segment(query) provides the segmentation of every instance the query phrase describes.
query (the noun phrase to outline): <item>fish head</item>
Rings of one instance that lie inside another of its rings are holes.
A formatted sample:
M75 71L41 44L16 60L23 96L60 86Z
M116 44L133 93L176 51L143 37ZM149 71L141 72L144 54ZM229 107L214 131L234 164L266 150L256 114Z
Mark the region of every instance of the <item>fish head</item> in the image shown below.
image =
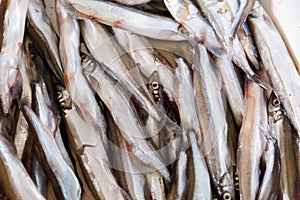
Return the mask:
M230 200L235 199L235 194L234 187L233 176L228 172L221 177L219 184L217 188L219 196L224 200Z
M274 123L282 119L283 113L284 110L282 106L282 102L281 102L279 97L274 93L276 92L272 92L268 100L267 108L269 119L269 120L273 120Z

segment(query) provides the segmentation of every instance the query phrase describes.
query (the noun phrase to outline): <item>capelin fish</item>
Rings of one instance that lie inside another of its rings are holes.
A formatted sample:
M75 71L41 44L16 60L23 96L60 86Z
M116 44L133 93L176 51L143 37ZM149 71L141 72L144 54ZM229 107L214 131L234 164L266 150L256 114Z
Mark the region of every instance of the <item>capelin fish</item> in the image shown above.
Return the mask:
M167 119L166 128L174 130L178 128L166 117L171 117L168 107L164 107L164 99L174 100L174 96L173 94L174 88L174 84L176 77L173 70L167 62L162 57L152 46L145 37L139 36L117 28L113 28L115 36L126 52L130 55L139 71L143 74L147 80L148 78L148 86L152 95L156 107L158 111L163 113L163 115L167 114L167 116L163 116ZM152 139L157 140L162 137L168 138L172 133L165 129L160 131L157 127L157 119L153 116L152 118L151 113L147 121L145 126L151 133L160 132ZM157 146L165 146L163 144ZM148 107L149 110L152 107ZM161 126L159 122L159 127ZM166 96L168 97L161 97Z
M146 38L117 28L113 28L114 33L117 40L125 50L132 58L136 65L144 76L149 79L152 74L156 71L159 77L165 77L160 80L163 86L165 91L168 94L169 98L173 98L172 90L174 92L174 72L168 63L163 61L159 58L159 54L153 47Z
M65 161L58 147L52 134L48 127L43 125L42 123L36 115L28 106L24 105L23 108L23 113L29 125L35 134L35 138L36 144L43 155L42 157L45 159L45 164L43 161L43 164L46 169L47 174L49 177L54 187L55 192L56 196L60 196L66 199L80 199L81 195L81 187L78 180L76 176L72 170Z
M240 198L252 200L256 199L256 196L259 189L259 172L260 159L263 153L265 147L265 143L263 131L267 130L267 126L263 123L267 120L262 119L267 117L266 108L266 103L263 98L263 91L257 84L246 79L245 88L245 114L243 118L243 123L240 132L238 141L237 160L237 169L239 181Z
M34 96L36 104L35 107L38 116L42 123L49 128L63 157L65 161L70 167L73 171L75 169L74 168L71 161L63 142L59 126L59 120L55 115L50 105L46 103L45 96L49 96L48 95L47 89L45 85L41 80L42 84L37 82L32 84L34 89Z
M188 66L184 61L182 58L177 58L175 61L177 62L178 66L175 71L176 78L178 81L176 85L175 84L174 98L178 108L179 112L180 119L182 130L183 128L183 136L187 139L188 139L186 134L189 129L193 129L198 138L200 136L199 117L197 112L196 110L197 106L195 102L194 94L194 90L191 71L190 70Z
M267 136L267 141L262 157L262 162L265 169L263 178L257 195L257 199L262 200L273 200L277 199L278 192L280 179L281 172L280 155L280 151L276 139L272 138L272 136L268 135Z
M241 43L250 65L256 70L260 70L260 61L256 46L254 43L254 40L250 29L248 25L249 24L244 23L241 28L237 33L237 35Z
M280 35L274 26L269 16L257 2L254 10L249 18L249 24L253 34L260 56L262 60L263 67L268 75L271 85L282 103L285 110L293 125L297 131L298 137L300 137L300 115L297 113L300 113L300 92L300 77L285 45Z
M181 151L176 162L175 168L176 172L175 173L175 177L173 181L173 185L171 187L169 195L167 199L169 200L178 199L183 199L185 196L185 191L187 183L187 172L186 174L188 162L187 154L185 151Z
M140 11L136 9L127 7L117 4L105 1L101 1L87 0L83 1L75 0L70 0L69 4L73 9L77 17L81 19L91 19L110 26L113 26L127 30L137 34L142 35L153 38L165 40L187 40L180 31L180 24L169 18L155 15Z
M20 76L21 74L22 84L22 91L21 96L20 98L23 104L30 105L32 104L32 90L30 84L33 80L34 72L35 74L35 69L33 66L32 58L31 57L31 53L29 50L29 46L33 44L32 43L29 37L25 37L24 40L24 50L22 53L22 57L21 64L19 68Z
M230 30L232 16L230 12L227 12L227 4L223 2L220 2L216 0L210 2L203 0L197 0L198 4L206 17L207 17L218 37L220 42L221 42L222 46L226 53L230 56L232 61L246 73L249 79L254 81L261 85L265 89L267 86L254 72L249 64L245 53L249 53L250 60L254 62L253 64L257 69L259 66L256 58L252 56L252 51L249 46L251 44L242 44L238 37L234 38L231 41L229 38L229 28ZM248 41L243 41L246 42Z
M241 43L247 57L249 61L249 64L257 70L261 69L260 68L258 57L255 44L254 44L251 32L247 24L245 23L243 23L241 27L237 32L238 39L239 39ZM224 0L225 4L224 7L226 8L226 12L231 12L231 20L229 21L233 21L237 13L239 8L239 4L238 0ZM232 25L231 22L230 25ZM229 29L231 28L230 26Z
M240 5L237 13L232 23L232 26L230 32L230 36L232 39L241 27L242 25L246 20L256 1L254 0L240 0Z
M103 138L103 142L107 141L106 140L106 123L102 112L95 99L93 92L88 84L87 80L85 78L82 73L81 63L81 59L79 53L79 37L80 32L78 22L70 12L66 4L65 6L65 1L61 0L56 2L56 6L57 12L60 31L60 55L62 63L64 70L64 78L67 89L75 106L78 106L80 111L83 116L91 121L94 126L96 126L100 136Z
M98 62L103 64L109 68L109 70L113 72L115 77L119 80L119 84L126 88L132 96L134 100L138 102L141 108L148 111L150 116L154 118L159 123L162 119L161 114L159 114L157 109L154 107L155 103L152 100L151 96L147 90L145 82L141 76L138 68L135 68L133 64L127 62L131 62L131 60L126 58L122 59L122 56L126 56L124 52L120 54L117 48L120 48L114 38L108 32L103 26L96 22L89 20L85 20L81 22L81 32L87 46L91 53ZM99 40L101 37L103 42L94 42Z
M224 2L220 2L216 0L207 1L203 0L198 0L196 1L200 8L203 14L207 19L213 28L223 48L226 50L230 44L229 41L229 27L231 23L231 12L227 12L227 6Z
M174 97L178 107L180 116L181 126L183 130L183 137L188 140L191 145L192 159L188 167L191 171L193 175L190 181L189 190L187 194L189 199L211 199L211 193L209 175L205 161L203 156L198 147L196 138L197 136L199 141L201 137L197 108L194 96L194 89L192 79L192 74L189 68L182 58L175 59L178 65L175 71L178 81L175 92Z
M287 199L300 199L300 191L298 187L299 179L297 173L297 167L295 158L294 145L293 141L294 137L292 136L296 136L294 128L291 126L290 121L286 115L281 102L277 95L273 91L268 101L268 111L270 132L271 136L277 139L281 156L281 167L280 182L278 198Z
M185 1L179 0L164 0L164 2L169 11L174 19L184 27L188 32L190 39L194 39L195 41L200 42L205 46L210 49L222 49L222 46L219 42L212 27L209 24L200 14L196 6L189 0Z
M186 195L187 199L196 199L211 200L212 198L212 193L210 183L210 177L209 175L207 166L205 162L205 159L199 149L198 144L196 137L197 137L196 133L193 129L189 129L187 132L187 136L191 145L191 157L190 159L188 168L190 169L191 173L189 179L189 183L190 184L186 185L188 191ZM232 199L233 197L228 193L224 193L222 197L222 199Z
M171 129L177 129L176 125L172 123L162 109L156 105L152 98L152 96L149 92L146 86L146 82L142 76L139 69L128 56L126 51L120 51L121 47L108 31L103 26L96 22L89 20L85 20L81 22L81 31L86 44L91 53L97 61L107 66L107 72L112 72L110 75L114 77L118 80L118 84L125 89L130 96L129 100L133 101L138 110L142 110L147 112L147 119L142 129L145 129L145 133L149 133L156 136L163 126L174 127ZM103 42L94 42L99 40L101 37ZM94 61L90 62L92 66ZM86 68L84 64L82 68ZM172 80L173 75L170 79Z
M18 199L23 200L34 199L38 200L45 199L38 190L34 183L26 171L20 160L18 158L14 147L8 140L3 137L2 132L0 135L0 170L1 174L0 178L2 187L9 199Z
M160 156L146 140L149 135L146 131L142 129L141 125L138 120L133 107L130 106L129 98L127 93L123 89L116 81L113 77L108 76L106 72L110 70L107 68L104 70L98 63L94 63L91 70L87 71L84 72L91 85L103 101L110 111L115 122L120 129L123 137L126 141L127 148L129 149L130 153L132 153L141 165L140 167L143 168L143 166L147 167L153 171L157 171L163 175L166 180L169 180L169 172L167 169ZM110 74L114 74L111 71ZM134 133L134 136L131 134ZM122 112L118 111L122 110Z
M201 140L198 136L198 144L202 153L205 158L212 182L212 183L217 191L220 198L235 198L232 168L232 163L227 142L227 129L226 114L221 92L222 82L220 75L211 61L208 55L205 47L199 44L197 51L197 55L196 59L199 59L200 63L195 60L195 68L193 72L194 88L197 105L197 111L199 115L199 119L201 134Z
M27 17L29 26L27 30L33 41L35 45L37 45L39 50L41 48L42 53L55 76L59 81L63 86L64 84L63 69L61 65L58 48L58 44L59 44L57 36L50 23L50 20L47 15L43 4L42 0L33 0L29 2Z
M19 92L20 76L19 67L21 64L21 55L23 42L23 38L25 30L25 25L27 9L29 0L25 0L15 1L10 0L1 3L0 6L3 6L1 14L3 17L3 22L0 22L4 26L0 28L3 29L2 35L0 37L0 73L2 77L0 80L0 93L1 103L4 114L8 114L11 109L12 100L17 97ZM10 23L13 21L15 23Z
M110 166L108 160L108 156L97 131L84 117L83 119L78 108L74 107L71 109L63 109L64 116L63 114L62 116L66 125L66 128L71 151L76 160L76 168L80 168L81 175L80 178L82 182L87 182L88 188L87 190L91 190L92 196L97 199L108 199L112 198L117 199L127 199L127 195L125 191L118 185L111 171ZM68 96L61 98L65 99L69 97ZM90 134L85 134L88 132Z
M224 84L224 87L229 105L237 125L240 126L242 125L242 120L244 113L244 100L243 91L239 82L237 74L231 61L229 56L224 53L219 56L212 55L212 58L222 77L222 80Z
M300 2L296 0L274 1L263 0L259 0L259 1L270 16L272 20L284 41L295 64L299 74L300 72L300 40L298 36L300 35L299 23L300 15L299 11L300 7Z
M145 192L146 184L146 179L144 174L139 172L134 165L133 159L128 150L126 144L126 142L122 136L122 134L109 113L110 112L106 112L106 116L108 123L109 132L110 140L112 141L111 146L111 155L114 155L110 159L113 166L112 167L117 173L117 178L121 187L126 191L127 191L131 198L135 200L141 200L146 199L146 190Z
M32 103L32 90L30 86L30 82L32 81L31 73L28 72L32 69L31 68L32 62L30 54L27 47L31 43L28 38L27 36L25 39L25 45L24 52L22 52L22 64L21 64L19 69L22 80L22 93L20 99L21 102L25 104L30 106ZM27 141L29 134L29 128L25 118L23 114L20 112L16 121L17 121L16 130L14 138L14 142L16 146L18 158L24 161L25 160L30 164L31 162L29 157L25 158L27 156L32 154L31 150L27 149L30 142L28 144ZM27 164L25 164L26 169L27 168ZM29 152L26 151L29 150ZM31 148L33 147L28 147Z

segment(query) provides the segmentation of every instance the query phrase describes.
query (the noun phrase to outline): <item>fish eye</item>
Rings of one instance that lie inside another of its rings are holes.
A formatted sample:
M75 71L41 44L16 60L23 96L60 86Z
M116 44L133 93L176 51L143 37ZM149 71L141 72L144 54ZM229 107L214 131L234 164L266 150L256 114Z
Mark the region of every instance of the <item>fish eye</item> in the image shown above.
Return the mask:
M272 105L276 107L277 107L281 104L279 100L278 99L274 99L272 102Z
M82 55L81 57L81 61L84 62L86 62L88 60L88 56L86 55Z
M151 85L152 89L153 90L157 90L159 87L159 83L155 81L154 82L153 81Z
M226 191L223 195L223 199L226 200L231 200L232 198L231 199L231 194L227 192Z

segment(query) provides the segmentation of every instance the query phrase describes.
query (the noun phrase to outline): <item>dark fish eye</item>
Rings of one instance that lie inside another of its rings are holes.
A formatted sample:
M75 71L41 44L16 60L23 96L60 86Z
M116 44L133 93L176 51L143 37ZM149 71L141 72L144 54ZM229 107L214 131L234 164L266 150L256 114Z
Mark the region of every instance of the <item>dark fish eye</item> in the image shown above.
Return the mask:
M81 57L81 61L84 62L88 60L88 56L86 55L82 55Z
M272 105L276 107L277 107L281 104L279 100L278 99L274 99L272 102Z
M152 89L153 90L157 90L159 87L159 83L155 81L154 83L153 81L151 85Z
M226 191L223 195L223 199L226 200L231 200L232 198L231 199L231 194L227 192Z

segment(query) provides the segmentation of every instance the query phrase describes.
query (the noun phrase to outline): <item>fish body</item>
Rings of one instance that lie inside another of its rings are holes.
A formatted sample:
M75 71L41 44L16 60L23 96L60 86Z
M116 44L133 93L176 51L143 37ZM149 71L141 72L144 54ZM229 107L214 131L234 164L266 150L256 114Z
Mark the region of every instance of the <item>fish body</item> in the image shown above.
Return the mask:
M234 37L234 36L241 27L242 25L246 20L255 3L255 0L241 0L239 8L234 20L232 23L232 25L230 33L230 37Z
M28 106L24 105L24 111L23 113L29 125L33 130L35 134L35 138L40 151L41 151L44 159L45 159L46 163L43 163L45 168L47 169L47 174L50 178L55 190L55 194L65 199L80 199L81 195L81 188L79 182L77 178L72 170L64 160L62 155L59 149L51 132L47 126L44 126L37 116Z
M36 199L38 200L45 199L41 194L37 188L19 159L17 157L16 151L10 142L1 135L0 136L0 158L1 180L2 186L5 192L9 199Z
M271 85L278 96L287 114L298 133L299 138L300 126L300 116L296 113L300 113L300 93L298 92L300 89L300 77L293 62L287 49L279 33L276 29L270 18L264 9L257 3L253 12L253 13L249 19L249 24L254 36L258 51L262 60L263 68L265 69L270 81Z
M265 111L266 106L266 102L264 102L262 89L254 82L247 81L245 87L245 114L243 118L243 123L240 131L238 140L237 159L237 169L239 181L239 190L241 199L255 199L259 188L259 178L260 170L259 172L260 159L263 153L265 147L264 134L263 132L266 131L266 123L264 126L264 117L267 118L267 113L263 111Z
M200 150L206 161L207 167L209 171L212 182L220 197L225 198L222 196L233 198L235 197L234 191L233 176L232 172L233 168L227 141L227 124L225 116L225 109L221 91L222 86L222 81L219 73L211 61L208 55L205 47L199 44L199 50L198 54L200 62L197 64L193 73L194 87L195 96L197 104L197 111L199 115L200 130L201 136L197 138L198 143Z
M12 104L12 100L18 96L20 91L18 91L20 82L20 75L19 68L21 64L22 54L21 56L25 26L26 16L29 0L24 0L16 1L10 0L4 2L0 4L4 8L0 8L0 10L4 10L1 13L3 21L0 23L3 24L0 39L0 75L1 73L0 85L1 103L4 114L8 114L11 109ZM9 23L13 21L16 23Z
M60 31L60 57L62 61L62 65L64 70L64 80L68 91L74 104L79 107L81 114L91 121L91 122L97 129L104 142L106 137L106 128L107 128L103 113L102 112L95 99L93 92L88 83L86 79L83 75L81 65L81 60L79 50L79 35L80 31L78 22L69 10L67 6L64 1L57 1L56 6Z
M70 0L69 3L75 12L78 18L85 19L91 19L107 25L113 26L127 30L129 30L134 33L142 35L153 38L165 40L176 40L174 41L188 40L179 32L180 24L171 19L167 17L158 16L140 11L139 10L123 6L119 4L112 3L107 1L98 1L88 0L84 1L74 0Z

